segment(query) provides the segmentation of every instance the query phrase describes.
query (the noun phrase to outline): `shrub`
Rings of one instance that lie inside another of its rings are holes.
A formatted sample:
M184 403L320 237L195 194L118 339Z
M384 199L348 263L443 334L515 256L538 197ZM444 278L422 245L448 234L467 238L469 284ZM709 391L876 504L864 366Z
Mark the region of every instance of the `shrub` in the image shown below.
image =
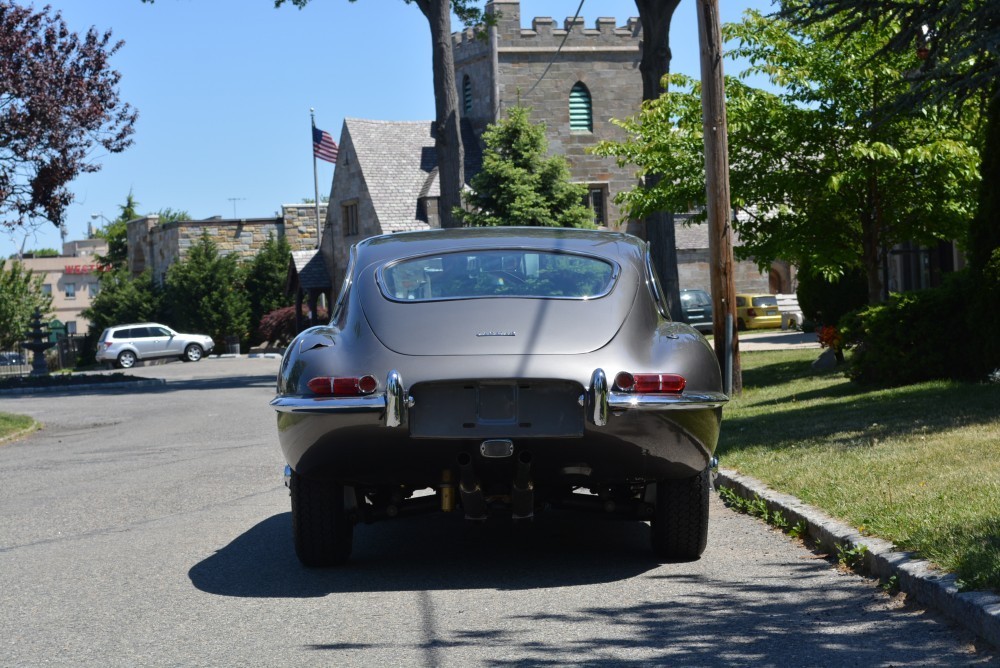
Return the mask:
M298 333L296 327L295 306L289 306L269 312L261 320L256 333L257 340L264 342L269 342L273 345L280 347L286 346ZM318 320L325 323L329 317L325 308L318 307ZM302 314L304 321L307 322L307 309L303 304Z
M817 324L836 325L844 315L867 305L867 281L864 271L860 269L848 269L844 275L833 281L828 280L820 273L814 270L806 263L799 268L797 295L799 303L807 320Z
M949 276L947 281L940 287L892 295L887 302L866 308L842 318L841 327L845 347L854 350L847 375L860 383L893 386L944 378L975 378L980 372L975 347L958 342L960 337L966 336L964 326L970 312L970 300L974 293L967 272Z

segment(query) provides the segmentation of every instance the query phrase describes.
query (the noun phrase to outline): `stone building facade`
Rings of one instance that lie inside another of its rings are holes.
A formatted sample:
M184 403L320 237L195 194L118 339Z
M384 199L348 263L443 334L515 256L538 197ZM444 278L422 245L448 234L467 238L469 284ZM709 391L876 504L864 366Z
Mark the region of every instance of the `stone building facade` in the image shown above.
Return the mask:
M476 39L471 29L453 35L456 84L463 119L467 119L478 136L489 124L505 117L505 109L516 104L531 108L531 121L545 124L550 153L565 156L574 182L588 185L588 199L598 224L615 230L621 226L620 213L613 201L614 195L637 185L634 167L618 167L613 159L587 153L599 141L624 139L624 133L609 120L626 118L637 113L642 101L642 84L639 70L641 30L637 16L618 26L615 18L597 18L593 28L587 28L583 17L565 19L561 25L549 17L533 18L530 29L522 29L519 0L490 0L485 9L499 15L496 27L489 30L489 40Z
M242 259L250 259L263 247L269 236L286 239L293 251L317 248L316 208L314 204L291 204L282 206L282 215L271 218L225 219L218 217L196 221L186 220L161 223L155 215L132 220L127 223L128 264L131 274L138 275L148 268L156 280L162 283L170 266L184 257L187 251L206 234L216 245L221 255L237 254ZM321 204L319 208L319 220L325 219L327 205Z

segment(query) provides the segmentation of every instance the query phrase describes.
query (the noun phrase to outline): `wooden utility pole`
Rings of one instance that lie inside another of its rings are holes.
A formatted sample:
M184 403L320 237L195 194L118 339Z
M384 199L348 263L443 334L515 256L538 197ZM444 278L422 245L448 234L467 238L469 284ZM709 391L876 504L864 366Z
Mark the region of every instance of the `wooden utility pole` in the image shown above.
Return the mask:
M732 236L727 131L721 33L718 0L696 0L700 43L702 94L706 179L706 210L709 229L710 277L714 317L713 330L715 351L727 385L726 390L732 396L742 394L742 384L735 307L735 288L733 270Z

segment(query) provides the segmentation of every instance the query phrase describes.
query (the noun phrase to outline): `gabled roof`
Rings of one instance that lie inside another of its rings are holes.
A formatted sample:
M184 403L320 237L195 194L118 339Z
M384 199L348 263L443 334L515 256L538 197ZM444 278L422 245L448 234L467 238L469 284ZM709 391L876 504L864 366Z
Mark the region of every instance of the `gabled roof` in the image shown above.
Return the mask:
M329 289L332 285L319 249L292 251L286 286L286 293L293 293L296 288L305 290L316 289Z
M428 228L427 223L418 218L417 202L420 198L441 196L432 121L383 121L352 118L345 118L344 126L351 139L355 153L383 233L387 233ZM465 166L466 182L480 168L481 158L478 142L467 124L463 122L463 142L466 155Z

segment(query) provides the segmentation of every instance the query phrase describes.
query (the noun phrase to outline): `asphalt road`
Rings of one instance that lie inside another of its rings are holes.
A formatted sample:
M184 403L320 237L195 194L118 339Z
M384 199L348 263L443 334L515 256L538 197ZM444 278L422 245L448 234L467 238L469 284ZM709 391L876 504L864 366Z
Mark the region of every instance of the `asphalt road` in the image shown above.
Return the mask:
M143 390L0 397L0 411L31 414L46 426L25 440L0 445L0 666L297 665L378 666L770 666L997 665L998 657L934 613L888 598L871 581L840 571L799 544L714 501L708 551L695 563L658 564L649 557L647 526L551 512L517 531L499 522L476 532L456 516L433 515L357 528L353 562L341 570L313 571L300 568L291 547L289 507L270 400L277 359L208 359L198 363L138 368L132 373L167 379L163 385Z

